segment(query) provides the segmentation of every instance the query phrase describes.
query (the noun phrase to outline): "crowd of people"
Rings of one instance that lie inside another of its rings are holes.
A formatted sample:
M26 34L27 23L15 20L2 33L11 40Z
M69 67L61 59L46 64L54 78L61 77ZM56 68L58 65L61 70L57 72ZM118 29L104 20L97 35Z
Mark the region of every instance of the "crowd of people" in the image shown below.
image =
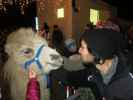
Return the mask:
M89 100L90 96L86 97L82 97L78 91L79 88L83 87L91 89L91 93L92 92L94 96L92 100L133 100L133 73L132 75L133 69L133 60L132 62L133 54L133 25L130 26L127 30L123 31L122 32L120 26L115 23L109 19L110 20L105 20L97 22L98 23L94 26L92 23L88 23L85 25L84 32L82 32L78 40L76 38L72 37L68 39L65 39L63 31L60 29L58 25L53 25L53 32L50 32L50 28L47 23L44 23L44 27L43 28L39 33L39 35L45 38L50 42L51 47L56 49L61 55L65 57L69 60L73 62L77 61L80 62L80 63L83 68L75 71L71 71L67 70L68 64L64 65L63 66L63 67L58 70L53 71L52 70L51 75L53 79L58 81L59 82L59 86L62 87L63 85L63 90L59 90L58 92L63 92L64 91L63 99L72 100ZM70 86L72 94L72 95L66 97L67 93L70 89L67 91L66 86ZM32 76L30 73L28 77L34 82L38 82L36 80L32 80L36 78L36 75ZM73 67L75 67L76 68L77 67L73 65ZM29 100L31 99L26 99ZM65 63L65 59L64 62Z
M57 80L59 81L61 87L63 83L63 88L64 90L59 90L61 91L63 95L63 91L64 91L64 99L71 100L91 100L104 100L132 100L133 98L133 85L132 87L133 82L132 65L133 65L132 60L132 41L133 41L132 37L133 31L131 26L128 31L125 31L125 33L122 33L120 27L116 24L110 20L105 20L107 21L99 21L94 27L92 23L90 23L86 24L85 27L84 31L80 37L79 41L78 39L79 45L79 49L77 45L77 40L73 38L68 39L64 40L66 39L63 36L63 32L59 29L58 25L54 25L53 27L52 38L52 47L57 49L62 55L68 58L73 61L77 61L81 60L82 66L85 68L74 71L69 71L64 68L70 65L65 65L64 63L64 67L58 70L52 72L52 77ZM93 94L93 97L87 95L87 97L84 95L82 96L78 89L82 87L89 88ZM71 92L71 96L70 94L66 98L67 92ZM64 88L64 87L68 88L68 86L69 86L68 90ZM77 66L72 66L75 67Z
M67 71L61 71L63 70L56 71L54 75L56 79L58 79L67 84L71 86L80 87L90 87L95 95L95 99L98 100L132 100L133 98L133 88L132 83L133 85L132 62L132 34L133 34L131 30L132 28L130 30L127 34L123 33L121 33L120 27L114 23L109 20L105 21L101 21L96 24L96 26L92 27L92 26L88 24L85 26L85 30L81 36L79 41L80 45L78 51L79 53L84 66L86 67L85 69L77 71L71 71L73 72ZM89 100L89 98L87 99L83 98L79 100Z

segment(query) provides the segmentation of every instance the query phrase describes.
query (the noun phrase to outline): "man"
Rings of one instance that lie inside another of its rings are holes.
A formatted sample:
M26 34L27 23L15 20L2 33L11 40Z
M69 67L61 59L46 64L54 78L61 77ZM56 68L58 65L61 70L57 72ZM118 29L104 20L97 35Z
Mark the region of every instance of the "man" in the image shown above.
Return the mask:
M83 62L86 67L87 65L87 68L83 70L76 71L70 72L65 71L67 72L60 71L60 73L58 72L62 77L56 77L65 83L70 84L68 85L87 87L87 86L91 88L96 96L96 100L133 100L133 77L132 73L129 72L128 67L126 64L126 60L123 55L122 52L124 45L124 41L122 38L121 34L112 30L104 29L93 29L95 30L91 30L86 33L83 34L80 41L80 45L79 52Z
M133 96L133 85L132 87L133 79L132 75L128 70L125 61L120 51L122 50L122 48L124 45L121 34L110 30L102 29L98 29L100 30L93 30L89 32L84 34L81 39L81 48L80 46L79 52L83 61L86 63L93 63L95 67L99 70L101 77L102 75L102 80L101 84L103 84L103 91L102 95L108 100L131 100ZM130 90L130 94L129 92Z

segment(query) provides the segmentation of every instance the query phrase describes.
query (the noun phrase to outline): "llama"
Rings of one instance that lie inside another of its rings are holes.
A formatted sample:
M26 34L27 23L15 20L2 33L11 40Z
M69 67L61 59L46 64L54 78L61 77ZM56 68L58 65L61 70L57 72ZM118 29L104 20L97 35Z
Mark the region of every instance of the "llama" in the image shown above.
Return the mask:
M6 76L10 82L10 91L12 99L13 100L25 100L26 90L26 88L28 80L28 69L31 68L35 70L38 76L38 80L40 85L41 96L41 100L50 100L50 92L48 87L47 89L48 82L47 80L49 72L52 70L55 70L61 67L63 62L63 60L60 54L55 50L49 47L45 39L41 37L35 32L30 28L21 28L13 32L8 36L5 47L5 50L9 57L4 67L4 73L6 73L5 77Z

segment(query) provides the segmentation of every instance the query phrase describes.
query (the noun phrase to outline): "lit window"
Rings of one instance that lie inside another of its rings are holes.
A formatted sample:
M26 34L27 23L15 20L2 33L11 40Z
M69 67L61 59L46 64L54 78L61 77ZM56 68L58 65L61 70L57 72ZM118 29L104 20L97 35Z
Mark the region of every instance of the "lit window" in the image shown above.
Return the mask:
M57 9L57 18L63 18L64 16L64 8L59 8L61 9Z
M95 26L96 24L99 19L99 10L94 9L90 9L90 20Z

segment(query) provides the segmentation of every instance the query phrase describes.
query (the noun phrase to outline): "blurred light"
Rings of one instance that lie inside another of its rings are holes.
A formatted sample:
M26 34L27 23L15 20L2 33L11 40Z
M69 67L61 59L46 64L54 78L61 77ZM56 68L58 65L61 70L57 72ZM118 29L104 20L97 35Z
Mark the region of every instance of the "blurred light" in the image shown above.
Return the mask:
M61 8L57 9L57 18L63 18L64 16L64 8Z
M94 9L90 9L90 22L92 22L95 26L96 24L99 19L99 10Z
M25 9L28 8L32 1L33 0L0 0L0 12L4 13L4 14L8 12L9 9L10 11L10 7L11 7L17 6L17 10L19 8L21 10L21 14L24 14L25 13Z
M38 17L35 17L35 19L36 31L40 30L39 29L39 24Z

